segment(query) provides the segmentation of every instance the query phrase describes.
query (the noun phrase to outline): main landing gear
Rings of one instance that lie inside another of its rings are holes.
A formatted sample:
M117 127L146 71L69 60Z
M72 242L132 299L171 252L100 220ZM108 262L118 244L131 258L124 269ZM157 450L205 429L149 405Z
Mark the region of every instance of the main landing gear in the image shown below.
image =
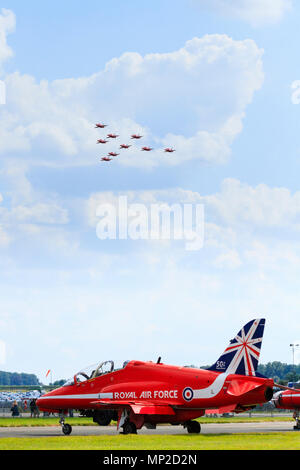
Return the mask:
M189 421L183 424L183 426L187 429L188 433L193 434L199 434L201 431L201 426L199 422L195 421ZM122 434L137 434L137 430L136 425L132 422L128 420L127 419L123 425L122 426L122 430L123 428Z
M62 427L62 431L64 435L70 435L72 432L72 426L68 424L65 423L65 418L63 417L61 417L59 422Z
M130 434L137 434L137 427L135 423L131 421L130 420L130 412L127 410L123 410L123 411L120 417L118 425L118 429L122 428L122 430L121 434L127 435Z
M123 426L123 433L124 435L131 434L137 434L137 429L135 424L129 421L127 421Z
M186 421L188 422L184 423L184 428L186 428L188 432L188 433L193 434L199 434L201 431L201 426L199 422L195 421Z
M137 430L142 428L143 424L149 429L156 429L156 425L154 424L144 422L144 417L135 415L128 410L124 409L119 416L118 426L118 430L122 429L121 434L127 435L130 434L137 434ZM190 420L189 421L178 423L171 423L175 425L183 424L183 427L187 429L188 433L193 434L199 434L201 431L201 426L199 422Z

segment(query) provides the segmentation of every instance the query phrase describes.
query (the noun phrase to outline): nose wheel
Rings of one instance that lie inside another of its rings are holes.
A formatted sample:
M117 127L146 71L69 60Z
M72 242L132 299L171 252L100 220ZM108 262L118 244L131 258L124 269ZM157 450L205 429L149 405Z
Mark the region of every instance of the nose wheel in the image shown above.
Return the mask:
M66 423L65 424L65 419L63 418L61 418L59 422L62 427L62 431L64 435L70 435L72 432L72 426Z

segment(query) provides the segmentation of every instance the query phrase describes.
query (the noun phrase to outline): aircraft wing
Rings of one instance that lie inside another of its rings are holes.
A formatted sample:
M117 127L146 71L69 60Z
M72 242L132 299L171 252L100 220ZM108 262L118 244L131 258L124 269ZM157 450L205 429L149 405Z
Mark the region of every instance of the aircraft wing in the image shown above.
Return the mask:
M176 415L173 409L170 405L162 404L163 405L146 402L123 401L111 400L107 400L103 401L101 400L92 402L92 404L98 406L106 406L110 408L120 408L124 407L129 406L135 414L139 415Z

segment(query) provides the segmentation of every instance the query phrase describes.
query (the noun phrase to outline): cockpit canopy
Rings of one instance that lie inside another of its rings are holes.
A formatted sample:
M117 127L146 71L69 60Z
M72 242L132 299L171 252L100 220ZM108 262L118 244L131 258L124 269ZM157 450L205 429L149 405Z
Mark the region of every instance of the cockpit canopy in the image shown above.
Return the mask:
M68 386L73 385L76 383L81 383L109 373L111 373L121 369L125 368L130 361L123 362L122 366L118 368L115 368L115 363L111 360L105 361L99 364L95 364L84 369L77 373L73 378L68 380L63 386Z

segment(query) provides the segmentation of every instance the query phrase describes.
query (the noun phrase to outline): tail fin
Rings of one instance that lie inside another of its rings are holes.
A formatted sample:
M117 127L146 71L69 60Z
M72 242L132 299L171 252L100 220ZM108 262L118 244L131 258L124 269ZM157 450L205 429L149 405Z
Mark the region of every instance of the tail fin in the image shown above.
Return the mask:
M229 345L221 356L212 367L207 370L225 373L225 372L235 374L251 376L255 376L258 364L265 324L265 319L257 319L251 321L244 326L233 340L231 340Z

